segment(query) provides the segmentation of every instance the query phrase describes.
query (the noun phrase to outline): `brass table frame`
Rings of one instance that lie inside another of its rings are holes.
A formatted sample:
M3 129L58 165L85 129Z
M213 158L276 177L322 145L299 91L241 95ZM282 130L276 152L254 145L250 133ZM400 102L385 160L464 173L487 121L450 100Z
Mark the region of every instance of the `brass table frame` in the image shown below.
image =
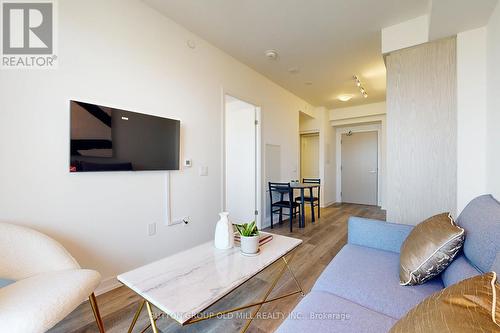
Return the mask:
M284 263L279 272L264 295L262 301L257 302L226 310L213 313L199 317L193 317L181 325L184 326L207 320L216 317L253 307L257 307L252 313L240 332L243 333L247 331L254 318L260 310L263 304L272 302L298 294L304 297L304 292L301 286L289 265L296 253L298 246L293 249L247 280L245 282L249 281L254 276L268 268L281 259ZM144 299L143 299L138 308L134 316L128 331L128 333L132 332L143 308L145 304L146 306L150 323L140 332L143 333L150 327L152 327L154 333L159 333L158 329L155 322L166 313L162 313L155 317L153 312L151 303ZM278 282L284 274L285 270L289 271L298 289L297 291L292 292L269 299L268 298ZM292 253L287 261L286 256L290 253Z

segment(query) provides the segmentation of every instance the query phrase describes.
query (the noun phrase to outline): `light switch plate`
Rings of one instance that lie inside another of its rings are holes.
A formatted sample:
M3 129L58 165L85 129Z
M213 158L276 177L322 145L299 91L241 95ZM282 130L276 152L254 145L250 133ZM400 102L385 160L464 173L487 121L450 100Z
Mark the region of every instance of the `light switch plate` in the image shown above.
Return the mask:
M206 166L201 166L199 169L199 175L202 176L208 176L208 167Z
M151 223L149 224L148 225L148 235L150 236L154 236L156 233L156 223Z

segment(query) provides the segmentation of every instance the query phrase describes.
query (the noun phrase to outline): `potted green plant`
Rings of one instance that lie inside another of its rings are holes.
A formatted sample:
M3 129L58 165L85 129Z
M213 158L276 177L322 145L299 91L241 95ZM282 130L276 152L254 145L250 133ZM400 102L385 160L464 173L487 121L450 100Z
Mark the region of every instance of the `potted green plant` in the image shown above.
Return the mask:
M241 245L241 253L248 255L257 255L259 248L259 232L257 227L254 220L253 222L240 225L235 225L241 237L240 243Z

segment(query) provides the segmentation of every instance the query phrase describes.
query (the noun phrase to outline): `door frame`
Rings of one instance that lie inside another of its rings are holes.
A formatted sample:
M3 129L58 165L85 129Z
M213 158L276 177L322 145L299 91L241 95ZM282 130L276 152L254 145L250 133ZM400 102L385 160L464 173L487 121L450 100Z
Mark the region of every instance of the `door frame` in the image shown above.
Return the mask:
M263 212L262 211L262 178L261 165L262 161L261 154L262 147L261 146L261 108L258 103L256 103L248 99L239 96L223 88L221 90L221 139L221 203L220 210L225 212L226 206L226 150L225 146L226 142L225 128L226 122L226 102L225 97L229 96L254 106L255 108L255 118L256 122L255 129L255 196L255 206L258 213L255 217L256 223L259 229L261 229Z
M377 124L356 125L352 126L348 126L336 128L336 202L342 202L341 192L342 190L342 171L341 169L342 157L341 153L342 149L341 144L342 134L346 134L350 132L354 133L365 132L377 132L377 206L381 206L381 160L381 123L375 123Z
M320 154L319 140L320 136L320 132L316 130L311 130L307 131L301 131L299 134L299 164L298 171L299 181L302 182L302 137L305 136L317 136L318 138L318 150L319 148L318 154L319 152ZM320 168L321 170L320 163L319 159L318 157L318 167L319 165L318 172L318 178L320 178Z

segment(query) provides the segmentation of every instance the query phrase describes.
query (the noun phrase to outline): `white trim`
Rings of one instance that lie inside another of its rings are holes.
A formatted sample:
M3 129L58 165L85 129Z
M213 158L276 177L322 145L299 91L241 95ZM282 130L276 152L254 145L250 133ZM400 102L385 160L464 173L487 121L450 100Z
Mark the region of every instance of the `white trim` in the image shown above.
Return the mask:
M262 174L262 149L261 145L262 139L261 125L262 119L261 115L262 111L261 107L257 104L245 98L241 98L236 94L230 92L222 87L221 90L221 105L222 103L221 112L221 146L222 150L221 167L221 206L220 211L225 211L226 201L226 181L225 177L226 173L225 160L226 156L225 143L225 127L226 95L251 105L255 107L255 119L257 122L255 126L256 131L255 134L255 195L255 208L258 212L258 214L255 218L258 228L262 229L262 181L263 183Z
M265 212L263 212L262 205L262 183L263 179L262 170L262 161L261 126L262 120L261 111L261 107L256 106L256 118L257 122L256 129L256 178L256 208L258 212L256 219L257 227L262 230L262 217L265 216Z
M342 186L341 181L342 177L341 170L341 142L342 134L347 134L350 130L352 133L369 132L377 132L377 193L377 205L382 206L381 200L382 194L382 190L383 186L381 182L381 163L382 159L381 150L381 129L382 125L380 121L375 124L367 124L363 125L358 124L344 127L336 128L336 202L342 202L341 194Z
M166 203L165 210L165 219L164 223L168 226L172 226L173 224L171 209L171 180L170 171L167 171L166 175L165 176L165 183L164 183L166 195L165 202Z
M338 202L334 200L335 201L325 202L327 203L323 202L322 202L320 206L321 208L325 208Z
M299 131L299 135L307 135L318 134L319 136L320 131L315 129L311 130L309 130Z

